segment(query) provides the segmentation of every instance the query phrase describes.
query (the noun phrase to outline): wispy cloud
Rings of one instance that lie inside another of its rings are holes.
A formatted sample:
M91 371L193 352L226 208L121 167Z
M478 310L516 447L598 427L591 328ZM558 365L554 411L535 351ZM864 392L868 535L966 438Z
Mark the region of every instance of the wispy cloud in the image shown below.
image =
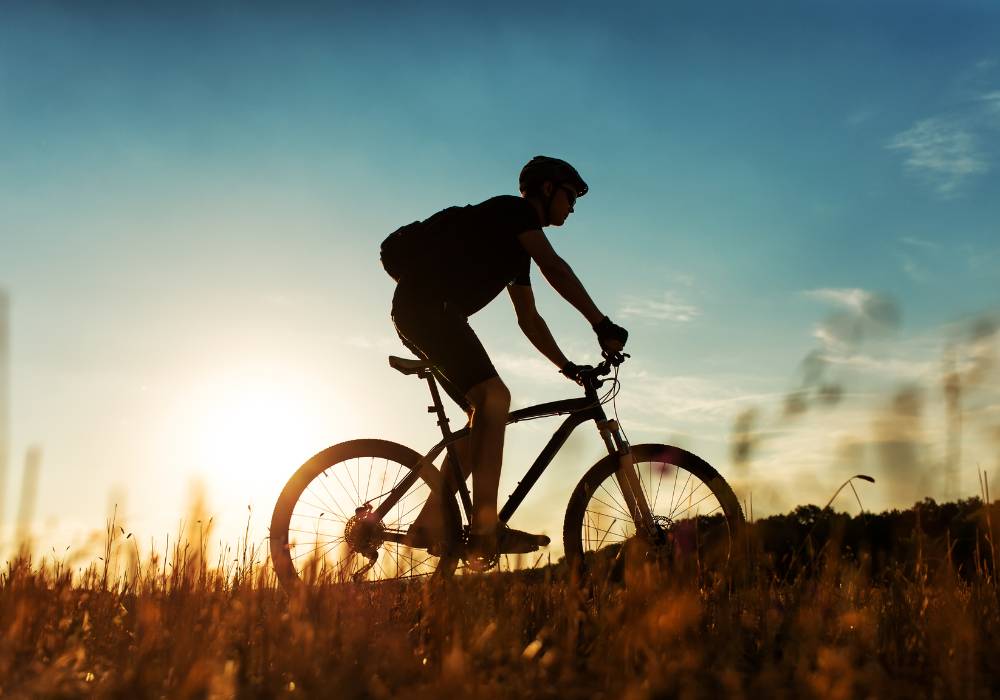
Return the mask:
M831 364L849 368L885 379L889 378L901 380L928 380L933 378L935 371L939 369L940 363L935 359L909 359L898 357L875 357L870 355L860 354L843 355L830 354L823 357Z
M986 103L988 110L995 114L1000 114L1000 90L996 90L984 94L980 96L981 100Z
M657 321L690 322L700 315L700 310L696 307L681 300L672 292L663 292L662 298L644 298L633 296L628 296L624 298L618 314L623 317L631 317Z
M346 345L360 349L395 354L408 357L412 355L402 344L400 340L396 337L388 335L374 336L368 336L356 334L348 337L344 342Z
M930 181L941 196L948 197L956 196L964 183L973 176L989 172L989 163L976 135L959 120L941 117L934 117L919 121L910 128L894 136L887 145L888 149L902 152L905 156L904 165L907 171Z
M913 281L921 284L927 282L929 277L924 268L908 255L901 255L901 266L904 273Z
M857 127L870 121L877 115L877 111L867 108L859 108L848 114L844 122L850 127Z
M567 384L568 380L560 375L556 367L548 360L540 356L506 352L490 353L494 363L502 376L512 375L529 381L533 384Z
M859 288L820 288L801 292L805 297L827 302L855 311L862 311L866 303L874 297L873 293Z
M630 369L625 378L627 389L618 401L619 407L628 419L630 427L680 432L691 430L704 432L705 426L724 424L745 407L779 400L780 393L747 390L744 385L752 383L744 378L729 376L709 377L659 374L651 371Z
M937 243L917 238L904 236L897 239L903 246L902 251L898 254L902 270L912 281L923 284L927 282L931 277L922 261L931 256L938 256L943 247Z

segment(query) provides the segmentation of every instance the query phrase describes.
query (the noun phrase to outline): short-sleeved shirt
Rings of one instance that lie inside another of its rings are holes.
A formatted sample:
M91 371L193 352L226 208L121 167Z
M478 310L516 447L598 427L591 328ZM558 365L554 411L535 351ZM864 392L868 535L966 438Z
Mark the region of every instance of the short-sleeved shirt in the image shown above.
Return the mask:
M458 308L464 315L469 316L483 308L510 284L530 285L530 257L518 238L521 233L542 227L533 206L525 198L509 195L501 195L461 210L461 224L433 242L434 249L427 251L426 263L410 277L409 282L417 284Z

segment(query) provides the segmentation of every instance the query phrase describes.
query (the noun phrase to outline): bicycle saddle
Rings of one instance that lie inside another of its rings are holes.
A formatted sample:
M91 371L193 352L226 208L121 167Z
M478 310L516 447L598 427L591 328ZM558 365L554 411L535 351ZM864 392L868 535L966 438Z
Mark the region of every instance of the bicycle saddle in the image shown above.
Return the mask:
M394 356L389 356L389 365L393 368L405 375L413 374L425 369L432 368L432 362L426 360L410 359Z

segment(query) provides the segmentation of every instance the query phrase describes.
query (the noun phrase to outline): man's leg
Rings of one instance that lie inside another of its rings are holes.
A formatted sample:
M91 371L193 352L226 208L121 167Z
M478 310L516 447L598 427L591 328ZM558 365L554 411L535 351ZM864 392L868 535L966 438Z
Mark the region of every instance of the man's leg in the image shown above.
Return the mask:
M408 529L416 535L416 540L421 544L435 540L443 528L443 523L441 509L440 494L434 492ZM465 480L471 471L472 463L470 455L470 440L468 436L454 443L452 447L456 454L461 468L461 480ZM449 479L444 484L444 497L454 497L458 490L458 484ZM446 452L441 471L443 476L449 475L453 467L450 453Z
M470 449L470 437L466 436L452 445L452 448L457 456L459 465L461 469L461 474L458 478L464 481L468 478L472 470L472 465ZM451 474L453 467L453 461L451 457L451 453L446 451L441 470L443 475ZM445 484L445 494L457 495L458 490L458 484L449 479Z
M466 395L473 409L469 441L469 458L473 468L473 509L471 532L477 535L490 535L495 533L497 525L497 500L503 452L505 430L510 406L510 392L499 377L494 376L473 386Z

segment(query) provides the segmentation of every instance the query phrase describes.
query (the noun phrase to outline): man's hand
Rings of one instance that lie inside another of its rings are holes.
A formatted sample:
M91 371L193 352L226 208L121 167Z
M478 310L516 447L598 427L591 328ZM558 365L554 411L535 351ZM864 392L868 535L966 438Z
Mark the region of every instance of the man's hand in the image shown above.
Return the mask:
M585 365L583 366L578 365L568 360L559 372L576 383L581 385L580 372L591 367Z
M628 331L612 322L606 315L600 321L593 325L593 329L597 335L599 343L602 349L607 352L620 352L623 348L628 338Z

